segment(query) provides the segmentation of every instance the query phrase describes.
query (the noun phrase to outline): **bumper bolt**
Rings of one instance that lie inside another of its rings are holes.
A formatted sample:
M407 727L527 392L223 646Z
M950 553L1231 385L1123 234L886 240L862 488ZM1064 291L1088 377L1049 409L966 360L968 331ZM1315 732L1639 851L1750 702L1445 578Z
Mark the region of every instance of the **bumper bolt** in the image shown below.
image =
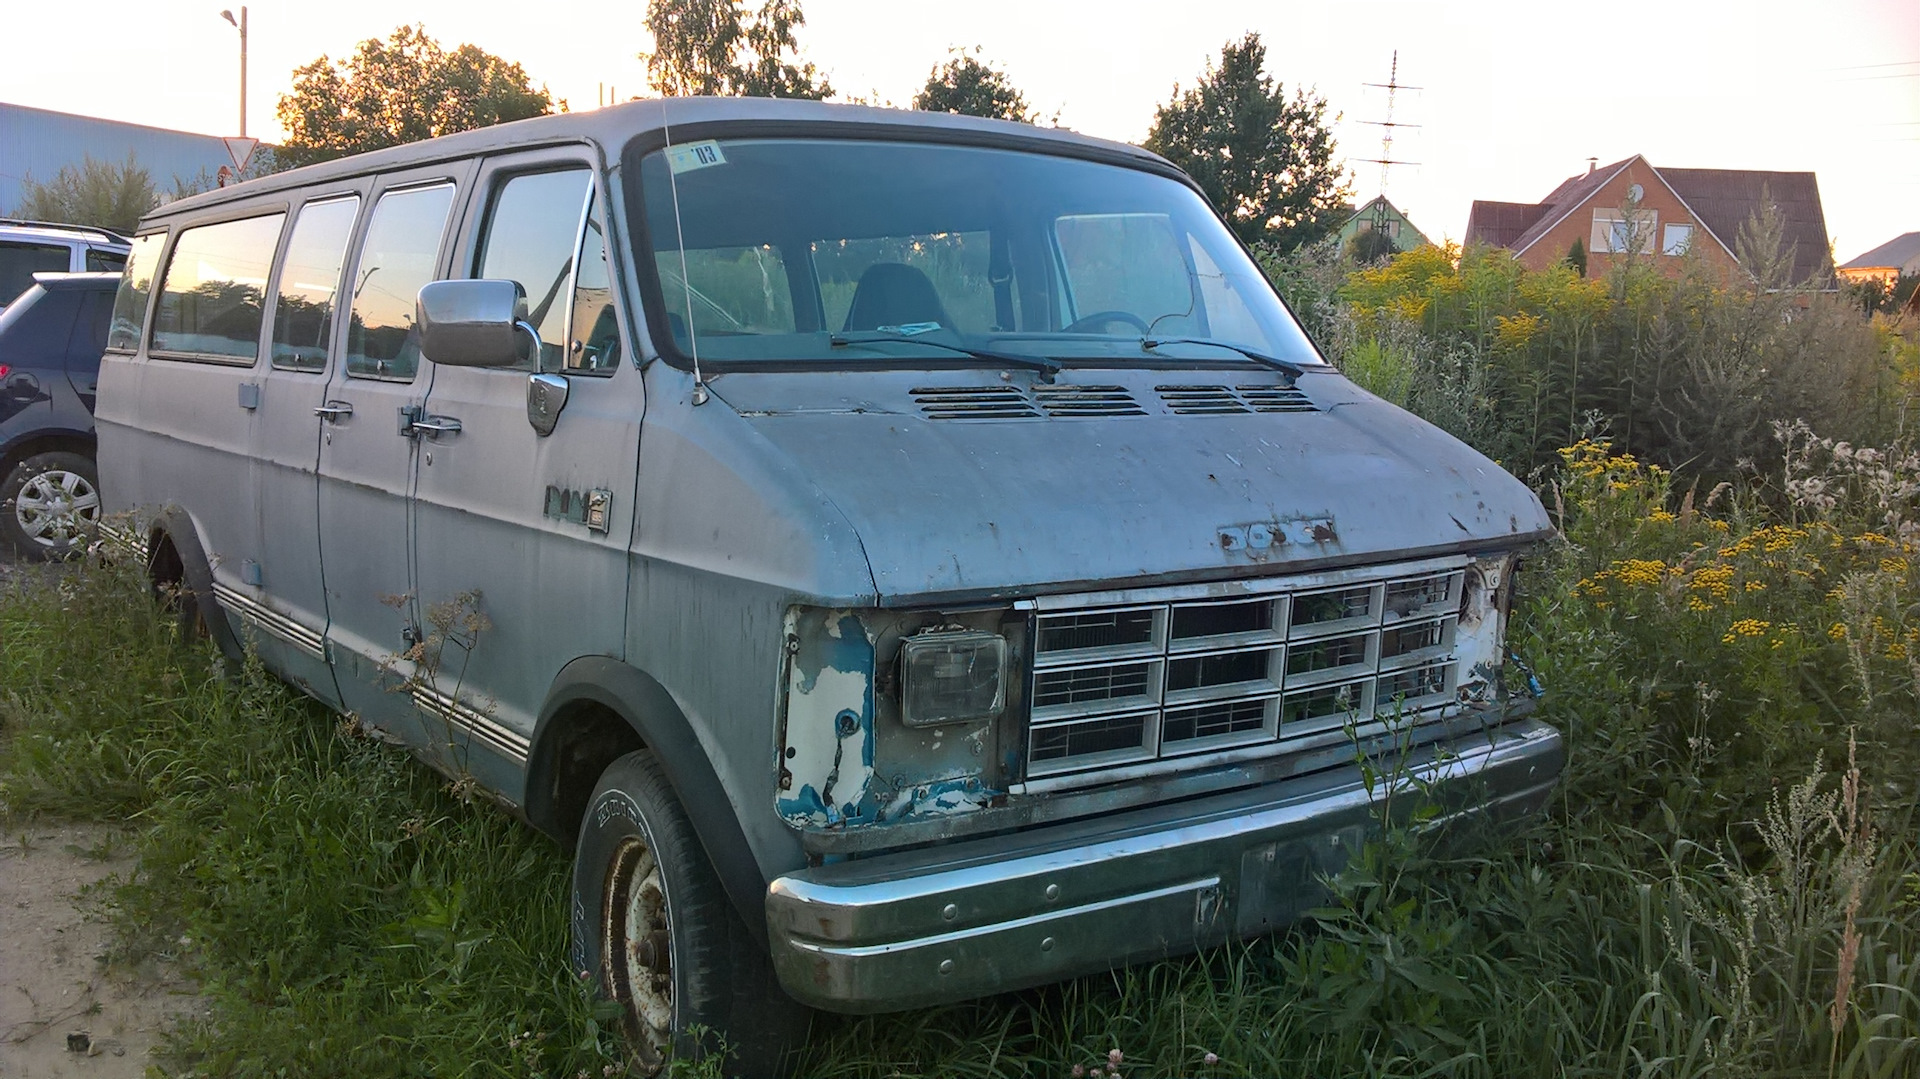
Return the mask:
M1057 901L1060 893L1058 884L1048 884L1043 891L1044 898L1049 902Z
M949 903L943 909L942 914L943 920L952 921L957 918L958 910L956 904Z
M1040 943L1040 950L1044 952L1050 952L1053 948L1055 944L1055 938L1050 936L1044 938Z
M949 975L953 972L955 965L953 959L944 959L939 963L938 968L939 973L943 975Z

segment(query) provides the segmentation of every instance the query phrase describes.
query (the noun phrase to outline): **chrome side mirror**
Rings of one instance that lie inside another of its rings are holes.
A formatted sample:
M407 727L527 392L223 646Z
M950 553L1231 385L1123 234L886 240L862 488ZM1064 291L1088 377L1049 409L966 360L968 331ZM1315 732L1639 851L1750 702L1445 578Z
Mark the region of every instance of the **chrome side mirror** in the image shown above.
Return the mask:
M527 362L526 340L538 341L538 333L527 321L527 301L520 283L506 279L437 280L421 287L416 300L416 324L419 328L421 352L432 362L443 365L479 367L510 367Z

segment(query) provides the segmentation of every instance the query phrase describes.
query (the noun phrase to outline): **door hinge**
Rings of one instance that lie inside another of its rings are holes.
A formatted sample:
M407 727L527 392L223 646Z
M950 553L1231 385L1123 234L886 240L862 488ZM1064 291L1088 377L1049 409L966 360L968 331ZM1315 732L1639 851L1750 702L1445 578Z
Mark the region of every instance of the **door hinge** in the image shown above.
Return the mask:
M425 405L411 404L398 407L398 434L404 437L417 437L418 433L413 425L425 415Z

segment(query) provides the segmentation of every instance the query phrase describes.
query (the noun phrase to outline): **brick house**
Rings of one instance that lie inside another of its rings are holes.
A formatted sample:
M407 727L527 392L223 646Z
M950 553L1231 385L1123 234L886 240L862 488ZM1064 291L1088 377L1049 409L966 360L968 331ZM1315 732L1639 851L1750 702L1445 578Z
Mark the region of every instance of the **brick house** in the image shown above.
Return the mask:
M1538 204L1474 201L1466 230L1466 243L1506 247L1528 268L1541 269L1566 258L1577 238L1587 253L1588 275L1597 276L1629 248L1676 273L1679 255L1692 252L1729 274L1741 267L1736 253L1741 228L1771 200L1784 217L1784 243L1791 251L1791 280L1821 288L1833 287L1833 268L1815 174L1808 172L1659 168L1639 155L1568 178Z
M1920 232L1908 232L1870 250L1838 267L1839 276L1848 283L1857 284L1873 281L1890 288L1903 276L1920 275Z

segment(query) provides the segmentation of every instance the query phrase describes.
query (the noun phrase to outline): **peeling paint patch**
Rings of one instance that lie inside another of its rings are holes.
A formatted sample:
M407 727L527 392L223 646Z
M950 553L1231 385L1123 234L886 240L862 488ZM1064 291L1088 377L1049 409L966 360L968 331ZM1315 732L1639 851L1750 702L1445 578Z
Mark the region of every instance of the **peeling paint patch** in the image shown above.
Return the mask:
M784 789L776 799L776 810L792 824L817 827L834 826L872 814L868 793L873 781L873 714L874 648L858 618L847 611L800 610L789 616L787 630L790 651L783 745L780 750Z

